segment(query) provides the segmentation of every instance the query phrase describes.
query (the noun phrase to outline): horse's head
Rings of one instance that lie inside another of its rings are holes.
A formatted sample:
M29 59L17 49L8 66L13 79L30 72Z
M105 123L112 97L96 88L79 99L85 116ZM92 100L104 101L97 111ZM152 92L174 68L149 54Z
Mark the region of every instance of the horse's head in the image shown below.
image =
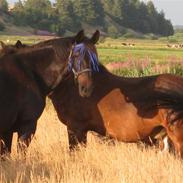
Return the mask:
M18 50L17 49L28 47L24 44L21 44L23 43L19 40L13 45L7 45L1 41L0 42L0 56L4 55L5 54L9 54L14 53Z
M98 57L95 45L99 39L100 34L101 33L97 30L90 39L84 36L84 32L82 31L77 34L75 38L75 41L72 47L72 50L69 57L69 69L70 71L71 69L74 74L75 80L78 84L79 90L80 95L83 97L89 97L91 94L93 89L92 72L99 71L98 62Z

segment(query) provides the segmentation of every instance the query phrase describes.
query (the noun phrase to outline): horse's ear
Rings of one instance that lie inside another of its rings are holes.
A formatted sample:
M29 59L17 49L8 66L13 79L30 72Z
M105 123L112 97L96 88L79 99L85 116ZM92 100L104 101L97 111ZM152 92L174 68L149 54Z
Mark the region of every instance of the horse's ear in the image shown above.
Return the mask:
M16 48L22 48L23 46L22 42L19 40L17 40L16 45L15 43Z
M7 48L6 47L6 44L4 42L0 41L0 50L3 49Z
M77 43L81 43L84 39L85 37L84 30L81 30L81 32L80 30L74 38L75 42Z
M100 35L100 34L99 30L96 30L96 31L93 35L90 40L93 44L96 44L98 42Z

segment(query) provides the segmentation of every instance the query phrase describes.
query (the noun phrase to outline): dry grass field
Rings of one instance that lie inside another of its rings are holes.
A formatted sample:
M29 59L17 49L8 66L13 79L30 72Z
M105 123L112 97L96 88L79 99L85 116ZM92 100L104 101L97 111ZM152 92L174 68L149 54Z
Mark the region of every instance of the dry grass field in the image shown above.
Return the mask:
M47 106L38 123L37 131L34 139L29 147L26 159L16 153L16 136L15 134L13 145L13 151L11 157L0 163L0 183L9 183L13 182L18 183L59 183L57 182L65 183L95 183L93 182L102 183L144 183L142 182L151 183L168 183L181 183L183 179L183 164L181 160L168 153L163 153L157 152L157 149L151 148L140 147L135 144L127 144L116 142L115 145L110 144L109 141L102 141L94 135L90 133L88 136L88 141L87 148L81 146L77 152L69 153L68 148L67 134L65 126L60 123L54 110L52 105L48 102Z

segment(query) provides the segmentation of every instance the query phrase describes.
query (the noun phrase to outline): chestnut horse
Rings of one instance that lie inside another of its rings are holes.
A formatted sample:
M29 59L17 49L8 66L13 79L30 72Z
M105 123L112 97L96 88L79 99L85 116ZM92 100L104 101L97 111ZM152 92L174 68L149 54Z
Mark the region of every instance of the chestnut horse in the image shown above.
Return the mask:
M45 99L47 95L54 91L54 90L62 79L66 81L72 70L75 75L77 81L80 89L80 96L90 96L92 89L91 73L96 66L97 68L97 60L88 56L91 54L95 57L98 53L92 54L91 51L85 45L88 40L84 35L83 30L74 37L60 39L61 44L59 45L59 49L56 50L54 46L47 44L43 46L38 45L21 49L15 45L7 46L3 45L2 55L0 58L0 94L0 114L1 118L0 123L0 137L2 141L1 146L1 154L11 151L12 136L14 132L18 132L18 141L19 149L25 149L29 144L35 132L37 124L37 120L40 116L45 106Z
M98 73L93 74L94 90L90 98L81 98L76 91L77 89L74 83L73 76L66 82L63 81L50 96L61 122L67 126L70 149L74 148L79 143L86 143L87 133L89 131L94 131L104 136L106 135L123 142L136 142L140 140L147 142L156 129L160 130L164 127L176 150L182 157L183 153L183 78L181 77L169 74L164 74L153 76L137 78L127 78L114 75L107 70L104 66L100 65Z

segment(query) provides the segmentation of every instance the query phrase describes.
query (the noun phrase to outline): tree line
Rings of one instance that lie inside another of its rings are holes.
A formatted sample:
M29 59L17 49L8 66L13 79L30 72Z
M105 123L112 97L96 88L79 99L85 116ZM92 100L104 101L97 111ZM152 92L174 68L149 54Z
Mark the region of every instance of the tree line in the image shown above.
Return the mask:
M60 35L64 34L67 30L72 32L76 32L78 30L82 28L83 24L88 24L92 26L98 26L105 32L109 34L116 34L120 35L124 34L124 31L118 27L123 27L132 29L139 32L146 33L153 33L158 35L167 36L172 35L174 32L173 27L170 21L165 18L164 11L158 12L154 5L152 1L145 3L139 0L72 0L56 0L54 4L47 0L30 0L22 1L20 0L14 4L14 8L10 12L13 17L14 24L19 25L28 25L36 29L42 29L50 31L55 32ZM0 11L8 11L7 6L8 4L6 0L0 0ZM115 23L110 23L109 19L113 21Z

